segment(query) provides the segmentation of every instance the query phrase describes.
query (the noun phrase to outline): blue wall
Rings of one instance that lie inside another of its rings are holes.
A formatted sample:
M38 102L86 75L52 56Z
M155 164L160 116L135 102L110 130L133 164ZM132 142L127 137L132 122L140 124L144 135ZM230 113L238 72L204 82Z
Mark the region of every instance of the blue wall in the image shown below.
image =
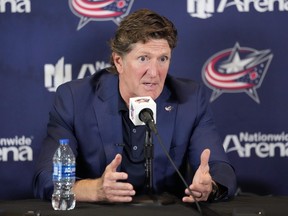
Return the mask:
M222 0L136 0L115 0L111 6L121 14L101 18L97 12L90 9L91 1L86 9L79 8L83 0L0 0L0 157L0 199L32 198L32 181L34 164L40 148L41 141L45 135L48 116L55 90L60 83L87 76L108 65L110 52L107 42L112 36L122 18L128 14L140 8L150 8L166 16L174 22L179 32L179 43L173 54L170 73L176 76L190 78L203 83L207 86L207 92L225 148L236 170L241 191L262 194L288 195L288 172L285 172L288 154L288 100L286 91L288 75L288 44L287 39L288 3L284 0L272 1ZM110 8L101 8L102 11ZM94 15L84 15L89 13Z

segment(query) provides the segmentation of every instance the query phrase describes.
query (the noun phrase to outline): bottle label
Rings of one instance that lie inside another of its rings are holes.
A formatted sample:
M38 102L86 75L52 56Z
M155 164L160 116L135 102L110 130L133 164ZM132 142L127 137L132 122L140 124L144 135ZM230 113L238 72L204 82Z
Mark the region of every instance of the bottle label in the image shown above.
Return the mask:
M65 180L74 179L75 181L75 173L76 169L75 165L62 165L61 163L57 163L53 165L53 181Z

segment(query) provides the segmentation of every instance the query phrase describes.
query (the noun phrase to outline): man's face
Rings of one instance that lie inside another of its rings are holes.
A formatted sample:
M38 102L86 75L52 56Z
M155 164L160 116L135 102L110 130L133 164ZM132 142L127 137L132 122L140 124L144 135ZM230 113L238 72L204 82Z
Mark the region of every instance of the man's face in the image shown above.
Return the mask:
M129 53L122 57L114 53L113 54L114 61L116 66L119 73L119 86L120 94L127 104L129 103L129 98L139 96L151 96L151 98L155 100L161 93L163 89L165 80L167 75L170 63L171 55L171 50L167 41L163 39L154 39L144 43L139 42L134 44L131 51Z

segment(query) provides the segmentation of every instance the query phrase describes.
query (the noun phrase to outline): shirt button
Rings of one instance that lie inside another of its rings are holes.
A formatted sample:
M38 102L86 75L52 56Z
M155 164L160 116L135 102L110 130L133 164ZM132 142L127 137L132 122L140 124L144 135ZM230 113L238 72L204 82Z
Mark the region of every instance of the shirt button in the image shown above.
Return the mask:
M134 133L136 133L137 131L134 127L132 131Z
M136 151L137 150L137 146L133 146L133 150Z

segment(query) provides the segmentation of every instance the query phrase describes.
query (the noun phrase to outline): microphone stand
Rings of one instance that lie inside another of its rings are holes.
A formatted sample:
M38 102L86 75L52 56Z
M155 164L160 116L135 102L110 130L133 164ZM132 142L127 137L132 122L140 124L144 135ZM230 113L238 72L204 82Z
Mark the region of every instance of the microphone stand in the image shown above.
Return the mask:
M138 196L140 197L134 197L134 201L133 199L134 204L139 205L165 205L172 204L176 202L174 197L168 194L160 195L154 195L153 192L153 167L154 151L153 138L151 132L151 128L147 127L145 135L144 155L145 161L145 183L146 195Z
M151 134L151 131L148 127L146 130L145 137L144 153L145 161L145 174L146 180L145 178L146 186L146 187L148 194L152 194L153 190L153 173L152 175L153 165L154 149L153 142L153 138Z

